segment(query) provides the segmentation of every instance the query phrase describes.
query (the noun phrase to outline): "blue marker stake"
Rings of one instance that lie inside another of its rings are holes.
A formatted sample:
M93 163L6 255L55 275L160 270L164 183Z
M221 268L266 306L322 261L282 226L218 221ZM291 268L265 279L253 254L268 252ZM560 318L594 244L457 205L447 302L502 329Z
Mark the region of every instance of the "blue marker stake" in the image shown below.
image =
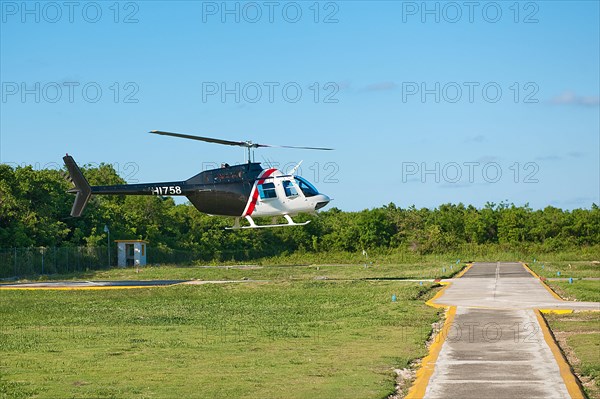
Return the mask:
M421 287L423 284L422 280L420 283Z
M397 299L395 294L393 294L392 297L392 302L396 302Z
M572 284L573 283L573 279L571 276L569 279L569 283Z
M560 276L561 274L561 273L559 270L557 273L557 276Z
M456 264L459 264L460 260L459 258L456 262Z

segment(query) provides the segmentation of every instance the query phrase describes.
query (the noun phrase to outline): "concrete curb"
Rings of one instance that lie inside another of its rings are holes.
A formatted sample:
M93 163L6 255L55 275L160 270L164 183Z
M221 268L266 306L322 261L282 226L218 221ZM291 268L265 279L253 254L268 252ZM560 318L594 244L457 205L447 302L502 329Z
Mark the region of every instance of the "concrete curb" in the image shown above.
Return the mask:
M442 296L444 292L451 284L451 282L440 282L444 287L434 295L434 297L424 303L427 305L436 308L446 308L446 318L443 326L434 339L428 350L428 355L421 360L421 364L416 373L416 378L411 386L405 399L420 399L424 396L431 377L435 368L435 364L453 321L456 313L456 306L451 306L436 304L435 300ZM469 263L466 267L453 278L459 278L467 272L471 268L473 264Z
M461 271L454 277L452 278L459 278L463 276L473 265L473 263L467 263L465 268Z
M448 331L452 325L456 312L456 306L450 306L446 311L446 319L442 328L435 337L429 348L429 353L421 360L421 364L416 373L416 378L409 391L405 399L420 399L424 397L430 379L434 371L436 362L443 345L448 335Z
M564 299L559 296L556 292L552 290L552 288L548 286L540 276L527 266L529 265L521 261L518 263L522 264L525 269L533 276L540 281L543 285L554 298L560 300L560 301L564 301Z
M558 365L560 373L568 392L572 399L585 399L586 397L580 382L556 341L554 336L540 310L536 310L535 313L543 334L544 338L552 353Z
M539 280L546 290L556 299L562 301L566 301L555 292L539 275L529 268L527 264L521 261L519 263L534 277ZM549 314L547 313L562 314L569 314L575 311L571 309L537 309L542 313Z
M438 292L437 292L435 296L429 300L425 302L426 304L427 305L436 308L447 308L450 306L446 305L442 305L435 303L436 300L443 295L445 290L451 285L451 282L441 282L440 280L439 284L445 286ZM468 265L453 278L459 278L463 276L473 265L474 264L470 263Z

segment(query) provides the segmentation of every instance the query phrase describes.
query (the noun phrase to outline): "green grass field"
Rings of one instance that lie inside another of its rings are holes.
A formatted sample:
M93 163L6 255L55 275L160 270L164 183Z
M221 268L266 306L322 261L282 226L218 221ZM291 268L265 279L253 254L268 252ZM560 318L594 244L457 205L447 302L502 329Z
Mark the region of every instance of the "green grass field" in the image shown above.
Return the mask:
M592 263L595 261L571 260L556 260L554 261L543 261L529 262L528 265L532 270L540 276L548 278L554 278L558 277L567 278L583 278L585 277L600 278L600 263Z
M551 314L545 316L561 348L567 357L571 365L579 377L589 398L594 399L600 399L600 312L579 312L575 313L559 315ZM584 301L600 301L600 281L591 281L575 280L572 284L565 281L547 281L548 285L564 299Z
M295 398L384 398L394 391L394 369L407 367L411 361L426 354L425 342L431 331L431 324L440 318L440 311L424 305L424 301L433 295L436 286L396 280L446 278L457 274L464 265L456 265L452 257L429 256L421 261L394 262L371 257L373 263L301 265L258 265L218 267L190 266L161 266L90 271L67 275L33 276L28 280L148 280L153 279L256 280L242 284L183 286L137 289L90 291L0 291L0 398L110 397L119 398L159 398L175 396L201 398L239 397L256 398L278 397ZM549 323L570 361L584 381L589 397L599 399L600 341L600 314L577 313L573 315L548 315ZM564 278L566 269L576 277L597 277L598 266L588 261L566 261L556 256L543 268L537 261L532 267L538 274L554 277L558 269ZM600 297L600 282L575 280L573 284L548 280L551 287L566 299L598 301Z
M261 266L255 265L239 266L148 266L137 269L133 268L120 268L83 272L66 275L35 276L19 281L64 280L144 280L163 279L186 280L239 280L243 279L277 281L287 281L324 279L343 280L366 279L425 279L448 278L459 272L465 266L434 261L422 264L395 264L353 265L335 265Z
M566 300L574 300L583 301L600 302L600 280L573 280L573 284L566 281L546 281L547 284L559 295Z
M545 316L561 348L566 355L571 365L580 378L587 394L590 399L600 399L600 313L596 312L579 312L570 314L562 315L550 314Z
M284 397L289 398L383 398L394 391L395 378L392 369L407 367L412 359L421 357L426 353L425 342L431 331L431 324L439 318L439 311L426 306L423 301L432 295L431 284L388 281L284 281L266 284L257 283L169 287L127 290L59 291L0 291L0 397L13 398L77 397L154 398L174 397L215 398L235 397L256 398ZM398 298L396 302L390 301L393 294Z

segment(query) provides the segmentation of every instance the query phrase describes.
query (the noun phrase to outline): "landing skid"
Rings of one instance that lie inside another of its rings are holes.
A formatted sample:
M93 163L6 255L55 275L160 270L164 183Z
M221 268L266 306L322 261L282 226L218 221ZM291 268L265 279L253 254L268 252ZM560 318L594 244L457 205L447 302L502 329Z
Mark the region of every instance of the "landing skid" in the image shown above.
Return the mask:
M248 226L240 226L240 218L238 217L235 218L234 225L233 227L226 227L227 230L247 229L264 228L283 227L294 226L303 226L309 224L310 220L305 222L299 223L294 222L292 218L288 215L283 215L287 222L287 223L278 224L262 225L257 225L254 221L251 216L248 215L244 218L251 224Z

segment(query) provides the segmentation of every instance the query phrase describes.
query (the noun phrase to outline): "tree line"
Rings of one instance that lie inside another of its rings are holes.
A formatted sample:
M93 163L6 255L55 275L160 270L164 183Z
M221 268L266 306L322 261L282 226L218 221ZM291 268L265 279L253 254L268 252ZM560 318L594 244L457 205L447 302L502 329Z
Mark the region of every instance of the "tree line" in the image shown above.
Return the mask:
M205 260L233 257L248 259L269 256L277 256L300 252L324 253L329 251L354 252L365 250L398 250L424 254L449 252L465 244L503 246L508 248L532 245L547 251L600 245L600 208L594 203L589 209L565 210L550 206L539 210L507 203L488 203L482 208L461 204L444 204L434 209L410 207L402 208L392 204L352 213L333 208L315 215L300 215L297 220L313 220L305 227L234 231L224 230L232 225L232 219L210 216L200 213L190 204L176 204L171 197L143 196L97 196L91 200L82 217L73 219L69 215L74 197L66 192L71 186L64 171L49 169L35 170L31 167L13 167L2 163L0 167L0 248L83 246L92 247L106 246L105 224L109 227L112 239L143 239L149 241L149 247L172 251L189 251L201 254ZM126 183L109 164L81 168L91 185L120 184Z

